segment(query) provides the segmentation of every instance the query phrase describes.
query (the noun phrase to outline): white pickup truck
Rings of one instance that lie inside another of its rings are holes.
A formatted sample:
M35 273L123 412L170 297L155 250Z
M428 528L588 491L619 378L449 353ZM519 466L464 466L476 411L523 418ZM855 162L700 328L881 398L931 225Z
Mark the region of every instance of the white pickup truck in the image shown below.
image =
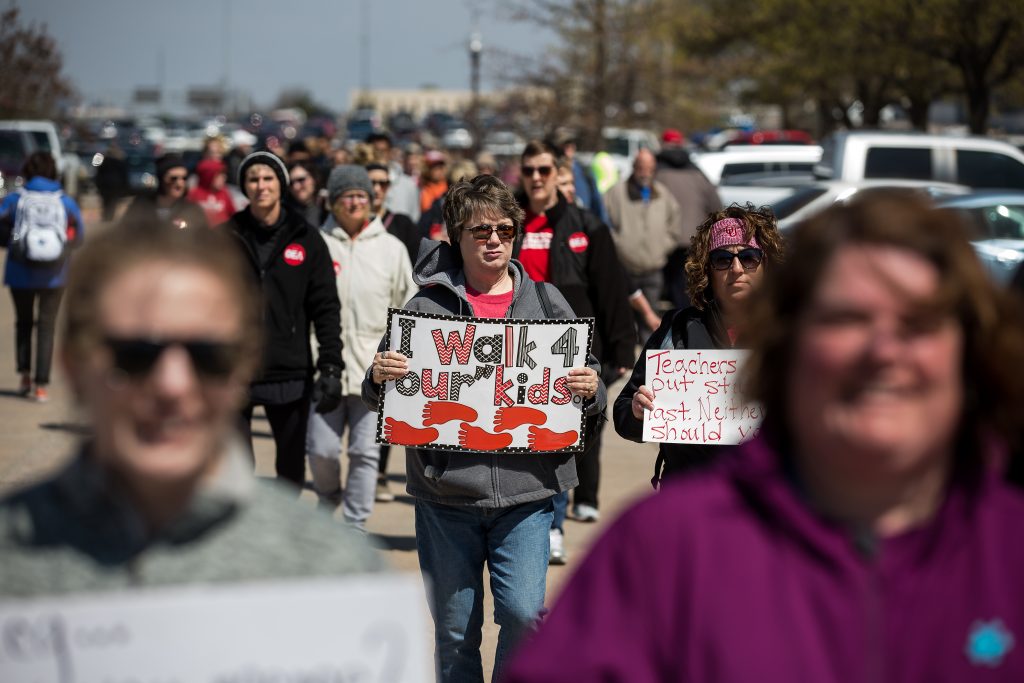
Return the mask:
M833 133L822 141L822 158L814 167L815 177L828 180L856 181L876 179L898 179L947 182L978 189L1024 189L1024 153L1007 143L983 137L859 130Z

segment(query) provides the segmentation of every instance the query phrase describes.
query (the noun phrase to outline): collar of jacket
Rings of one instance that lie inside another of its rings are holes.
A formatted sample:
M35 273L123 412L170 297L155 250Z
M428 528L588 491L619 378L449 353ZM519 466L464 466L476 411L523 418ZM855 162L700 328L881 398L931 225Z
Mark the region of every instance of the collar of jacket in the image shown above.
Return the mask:
M375 216L365 228L357 234L354 238L345 231L336 221L332 213L330 214L321 229L324 233L328 234L342 242L357 241L361 241L378 236L386 231L381 220L380 216Z
M626 188L629 199L634 202L641 201L642 197L641 186L635 179L635 175L631 175L627 182ZM659 194L656 183L653 180L650 187L651 193L650 198L652 201L659 198Z
M105 539L104 546L126 556L132 556L154 541L161 540L170 543L182 543L198 537L211 528L234 514L235 510L251 498L255 484L242 441L233 437L225 448L215 472L200 484L178 517L166 527L156 532L149 530L138 510L126 498L108 472L97 463L93 443L86 444L79 454L57 478L56 485L76 517L85 523L99 536Z
M565 213L569 205L566 199L560 192L556 190L557 196L557 201L555 205L544 211L548 221L548 225L553 229L558 224ZM516 193L516 198L521 207L525 211L529 213L529 199L525 192L520 191Z

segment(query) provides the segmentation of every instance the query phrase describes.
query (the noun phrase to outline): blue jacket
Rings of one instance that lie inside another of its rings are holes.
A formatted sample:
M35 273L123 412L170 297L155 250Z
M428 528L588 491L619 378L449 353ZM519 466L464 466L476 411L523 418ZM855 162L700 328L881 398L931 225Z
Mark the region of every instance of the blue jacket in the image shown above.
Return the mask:
M8 252L4 274L4 285L14 289L52 289L66 286L68 267L70 259L65 258L61 264L45 266L40 266L23 263L11 258ZM78 206L72 198L63 194L62 199L67 215L74 221L76 234L72 244L80 244L84 237L84 222ZM0 206L0 220L10 220L12 226L16 221L17 204L21 196L19 191L6 196ZM38 176L30 179L25 186L27 190L53 192L61 189L60 182Z

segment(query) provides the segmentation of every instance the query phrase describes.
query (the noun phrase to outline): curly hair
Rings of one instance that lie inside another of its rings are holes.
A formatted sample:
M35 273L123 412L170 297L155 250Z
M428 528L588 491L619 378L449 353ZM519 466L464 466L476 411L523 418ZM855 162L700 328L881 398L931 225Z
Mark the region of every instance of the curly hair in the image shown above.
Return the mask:
M1008 369L1024 367L1024 326L1007 293L995 286L974 254L963 219L955 212L936 209L928 198L901 190L886 188L860 192L847 204L837 204L800 224L787 236L790 259L767 275L748 315L748 343L751 353L745 368L746 395L766 406L765 428L783 442L793 432L785 411L791 394L789 385L802 319L838 251L851 246L870 245L893 247L917 254L933 265L941 277L938 291L931 301L921 302L933 316L952 316L960 327L964 338L962 372L965 395L960 435L976 447L994 432L1017 446L1023 430L1020 406L1024 404L1024 374Z
M708 273L711 237L711 227L717 222L726 218L738 218L745 224L744 239L749 240L753 235L764 253L764 263L766 272L782 261L784 249L782 238L778 230L775 217L770 207L764 206L757 208L748 203L745 207L734 204L720 211L709 214L706 220L699 226L695 235L692 239L685 267L686 279L692 305L699 310L703 310L713 299Z
M462 229L475 215L493 214L510 218L513 222L517 237L521 231L525 218L525 212L518 204L510 188L497 177L489 175L478 175L471 180L463 180L451 186L445 195L443 209L443 217L450 243L454 245L458 244Z

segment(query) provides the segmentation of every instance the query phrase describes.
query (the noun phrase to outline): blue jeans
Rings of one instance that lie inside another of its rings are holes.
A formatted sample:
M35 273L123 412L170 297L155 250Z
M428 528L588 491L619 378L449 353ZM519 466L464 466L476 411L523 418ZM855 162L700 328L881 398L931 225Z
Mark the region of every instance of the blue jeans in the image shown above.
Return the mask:
M552 499L544 500L498 509L443 505L417 500L415 506L416 541L421 570L427 583L430 610L435 623L435 654L439 681L443 683L482 682L483 672L480 651L484 613L483 568L487 564L490 574L490 586L494 601L495 623L500 627L495 658L494 677L495 681L510 650L535 622L543 608L549 553L549 532L553 514Z
M564 531L564 522L567 515L567 511L569 494L568 489L558 494L552 499L553 503L553 518L551 528L556 529L560 531Z

